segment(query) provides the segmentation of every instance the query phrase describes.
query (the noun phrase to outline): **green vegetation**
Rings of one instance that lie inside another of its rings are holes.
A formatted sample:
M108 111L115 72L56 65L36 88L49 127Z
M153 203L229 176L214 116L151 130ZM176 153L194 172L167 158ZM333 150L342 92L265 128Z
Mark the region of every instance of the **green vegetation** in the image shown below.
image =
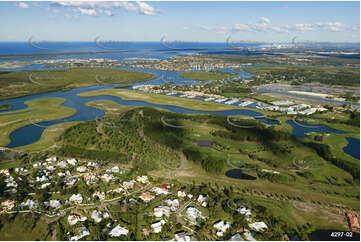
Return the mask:
M0 71L0 100L24 96L34 94L54 91L59 90L65 90L83 86L99 85L105 83L120 83L144 81L153 79L155 76L151 74L135 71L104 68L71 68L73 69L50 70L32 70L19 72L11 71Z
M250 68L252 67L242 68L246 71L254 75L253 80L249 85L258 85L268 83L273 83L277 82L284 81L295 84L316 83L321 83L329 85L355 86L359 86L360 69L352 68L338 68L316 67L307 67L284 65L280 65L278 66L274 66L258 68Z
M51 236L49 227L45 221L41 220L39 216L35 214L32 215L28 214L23 214L19 214L3 215L0 216L0 240L15 241L24 241L47 240L51 240Z
M236 77L237 75L224 72L216 71L214 72L178 72L179 75L185 78L191 79L194 80L206 81L209 80L220 80L232 78Z
M163 159L164 162L177 160L177 153L169 150L166 146L172 144L177 147L176 141L181 134L165 133L159 122L161 114L151 116L152 110L146 109L135 110L126 112L122 115L109 119L101 119L74 126L66 131L63 136L63 146L58 152L60 155L93 159L108 160L113 160L122 163L133 162L135 167L140 167L146 170L160 167L160 163Z
M76 110L66 107L60 105L66 101L60 98L43 98L26 101L25 104L29 106L20 112L16 111L12 112L4 113L3 112L4 116L0 116L0 125L1 129L0 134L0 146L6 146L10 142L9 135L15 130L19 128L23 127L32 123L37 123L43 121L48 121L68 117L76 113ZM11 115L7 116L6 114L13 114L16 113L16 115Z

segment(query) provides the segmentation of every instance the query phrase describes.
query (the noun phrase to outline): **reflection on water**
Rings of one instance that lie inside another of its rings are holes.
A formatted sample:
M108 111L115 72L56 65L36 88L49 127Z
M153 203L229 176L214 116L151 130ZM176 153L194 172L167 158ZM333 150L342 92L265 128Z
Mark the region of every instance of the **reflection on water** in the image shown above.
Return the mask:
M246 180L256 180L256 177L250 176L252 175L244 174L241 169L232 169L230 170L229 170L224 174L228 177L237 179Z
M360 160L360 140L355 138L347 137L346 140L348 141L348 145L347 146L343 148L344 152L357 159Z

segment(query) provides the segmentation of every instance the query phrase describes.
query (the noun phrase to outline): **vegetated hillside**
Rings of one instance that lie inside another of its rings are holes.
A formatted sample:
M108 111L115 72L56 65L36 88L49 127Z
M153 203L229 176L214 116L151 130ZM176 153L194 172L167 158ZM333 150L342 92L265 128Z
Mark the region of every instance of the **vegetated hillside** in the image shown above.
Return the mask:
M291 173L277 176L261 173L262 168L288 169L293 166L293 160L307 160L309 164L320 168L325 165L327 157L315 146L293 136L289 133L280 131L271 126L267 126L257 120L239 119L230 123L226 117L217 115L190 115L173 113L146 107L142 107L127 111L119 115L87 122L72 127L66 131L63 137L63 145L59 151L59 155L104 160L110 160L125 163L130 163L144 170L160 169L163 165L176 167L179 163L181 152L189 160L199 164L205 171L213 173L221 173L225 171L227 158L229 153L246 156L246 160L250 161L249 165L258 170L257 174L259 178L268 180L272 182L283 182L288 183L296 180L295 175ZM342 161L334 161L335 165L351 174L357 179L356 175L357 167L350 166ZM309 179L325 179L325 174L312 173ZM197 138L193 135L200 129L207 130L202 134L202 138ZM326 173L338 168L328 165L322 168ZM345 174L339 174L340 182L345 179ZM202 146L198 143L204 142L211 145Z
M134 165L146 170L154 169L160 167L160 162L178 161L178 155L175 149L171 148L177 148L177 141L181 139L182 133L166 132L166 127L161 126L160 121L160 114L154 116L154 110L139 108L123 113L122 115L104 119L99 119L96 121L91 121L77 125L67 130L63 136L64 142L63 146L58 152L62 155L103 160L111 160L123 163L133 162Z

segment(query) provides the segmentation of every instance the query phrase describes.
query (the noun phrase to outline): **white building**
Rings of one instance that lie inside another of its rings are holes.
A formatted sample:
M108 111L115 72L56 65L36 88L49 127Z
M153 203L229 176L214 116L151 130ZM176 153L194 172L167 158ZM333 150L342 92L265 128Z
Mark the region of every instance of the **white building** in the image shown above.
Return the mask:
M249 227L256 231L263 231L263 230L268 228L266 224L263 222L254 222L256 223L249 224Z
M161 232L162 228L162 226L166 223L165 220L161 220L161 221L153 223L152 223L151 227L153 228L154 233L158 233Z
M119 225L116 226L116 227L111 230L109 234L111 238L112 237L118 237L122 235L127 235L129 231L125 228Z
M219 237L224 235L224 234L231 226L228 222L224 222L222 219L221 221L217 222L213 225L214 229L215 227L217 231L216 235L219 236Z
M67 160L68 164L75 166L77 164L77 160L74 158L70 159Z
M69 199L70 202L73 202L78 204L82 203L83 199L81 194L73 194Z
M136 179L137 181L143 184L146 184L148 181L148 177L146 176L138 176Z
M90 236L90 233L88 229L84 226L82 226L79 230L78 232L79 234L75 236L73 236L69 239L72 241L76 241L83 238L84 237L88 236L89 234Z
M59 209L62 205L61 206L61 201L59 200L50 200L49 205L51 207L55 209Z
M99 212L96 210L94 210L91 215L91 218L97 223L101 222L102 221L101 212Z

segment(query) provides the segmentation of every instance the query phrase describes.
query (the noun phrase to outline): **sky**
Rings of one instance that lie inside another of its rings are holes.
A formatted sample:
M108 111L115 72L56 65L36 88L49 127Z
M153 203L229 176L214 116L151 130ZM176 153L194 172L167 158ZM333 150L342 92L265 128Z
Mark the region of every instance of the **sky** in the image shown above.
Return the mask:
M248 42L252 41L271 42L289 42L295 37L300 41L353 42L360 42L360 2L190 2L136 1L128 2L124 1L112 2L77 2L64 1L42 2L27 2L0 2L0 41L27 41L31 38L38 41L92 41L98 36L104 41L158 41L164 36L169 41L225 42L227 38L231 38L233 42L240 41Z

